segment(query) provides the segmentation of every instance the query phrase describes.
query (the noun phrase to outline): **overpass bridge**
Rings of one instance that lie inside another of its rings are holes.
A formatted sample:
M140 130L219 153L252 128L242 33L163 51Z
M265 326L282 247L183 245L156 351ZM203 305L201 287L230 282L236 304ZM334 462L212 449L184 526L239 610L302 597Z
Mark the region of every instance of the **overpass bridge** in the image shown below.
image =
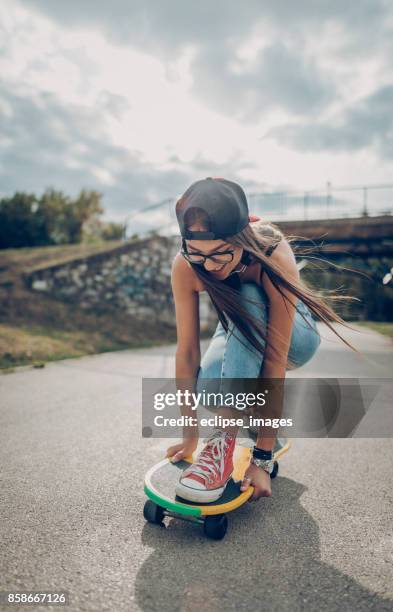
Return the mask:
M338 260L348 257L365 258L372 257L374 258L393 257L393 215L385 215L373 217L365 216L358 218L319 220L285 221L276 223L286 236L292 236L296 238L294 242L299 249L312 245L316 247L316 251L321 255L326 255L329 259Z
M58 299L73 303L82 309L113 308L125 311L144 321L152 319L174 324L174 309L170 282L171 264L180 247L180 236L162 236L155 233L142 239L127 240L121 245L88 256L75 258L55 265L43 265L29 270L25 275L25 281L32 290L41 291ZM349 274L350 294L363 298L362 310L342 313L349 317L382 320L391 320L393 309L393 286L391 282L393 270L393 216L385 215L378 217L368 217L348 219L286 222L276 223L286 236L294 238L294 249L305 280L311 279L313 285L322 289L336 289L338 284L336 274ZM312 265L314 257L326 260L322 270ZM348 286L348 276L343 283ZM207 319L209 314L206 306L205 310Z

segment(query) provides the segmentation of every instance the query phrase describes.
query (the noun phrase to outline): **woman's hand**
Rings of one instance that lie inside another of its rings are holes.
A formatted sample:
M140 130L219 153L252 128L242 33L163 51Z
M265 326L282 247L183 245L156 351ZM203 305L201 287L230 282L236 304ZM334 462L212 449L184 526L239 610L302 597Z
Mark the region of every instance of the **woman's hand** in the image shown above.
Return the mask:
M179 461L189 456L191 456L197 447L198 443L198 437L187 437L189 438L184 438L182 442L176 444L169 447L166 452L166 457L171 458L173 462Z
M254 492L248 501L257 501L261 497L271 497L271 481L270 474L262 468L257 466L254 464L250 464L245 473L240 489L242 493L247 490L249 486L254 486Z

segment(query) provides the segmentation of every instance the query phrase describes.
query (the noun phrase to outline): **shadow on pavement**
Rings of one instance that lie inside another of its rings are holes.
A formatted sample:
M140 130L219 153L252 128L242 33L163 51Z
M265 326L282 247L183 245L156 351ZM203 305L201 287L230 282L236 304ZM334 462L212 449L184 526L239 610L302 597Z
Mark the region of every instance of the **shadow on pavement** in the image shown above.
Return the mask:
M273 497L248 504L228 515L229 525L226 537L221 541L207 540L203 534L202 527L174 519L167 519L167 528L146 524L142 533L142 542L154 550L138 572L135 585L135 600L143 611L211 612L221 610L274 610L282 612L287 610L350 611L392 611L393 602L383 598L357 583L354 579L321 561L318 525L300 503L300 498L306 487L283 476L273 482Z

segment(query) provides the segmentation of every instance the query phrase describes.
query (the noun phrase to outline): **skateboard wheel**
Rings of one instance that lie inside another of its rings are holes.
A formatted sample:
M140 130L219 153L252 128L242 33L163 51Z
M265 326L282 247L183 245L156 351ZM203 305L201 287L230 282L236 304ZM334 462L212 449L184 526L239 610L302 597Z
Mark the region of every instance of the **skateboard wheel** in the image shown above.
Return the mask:
M162 524L163 519L164 515L164 508L156 504L156 503L149 499L145 503L143 511L144 517L149 523L158 524Z
M279 469L279 465L277 461L275 461L274 464L273 469L270 475L271 479L273 479L277 476Z
M227 531L228 521L227 517L224 513L220 515L210 515L206 516L204 523L204 532L206 536L212 539L219 540L223 539Z

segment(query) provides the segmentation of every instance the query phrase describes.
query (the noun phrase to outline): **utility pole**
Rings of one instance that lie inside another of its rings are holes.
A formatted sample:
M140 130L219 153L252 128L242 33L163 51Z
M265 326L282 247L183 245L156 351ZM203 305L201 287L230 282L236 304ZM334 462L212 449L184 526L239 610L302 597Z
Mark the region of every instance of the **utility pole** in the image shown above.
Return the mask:
M368 215L368 206L367 208L368 200L368 187L364 186L363 189L363 210L362 215L363 217L367 217Z
M329 181L327 181L326 186L326 218L329 219L330 215L331 194L331 182Z
M305 192L304 195L303 203L304 213L304 220L307 220L308 218L308 210L309 200L309 196L308 192Z

